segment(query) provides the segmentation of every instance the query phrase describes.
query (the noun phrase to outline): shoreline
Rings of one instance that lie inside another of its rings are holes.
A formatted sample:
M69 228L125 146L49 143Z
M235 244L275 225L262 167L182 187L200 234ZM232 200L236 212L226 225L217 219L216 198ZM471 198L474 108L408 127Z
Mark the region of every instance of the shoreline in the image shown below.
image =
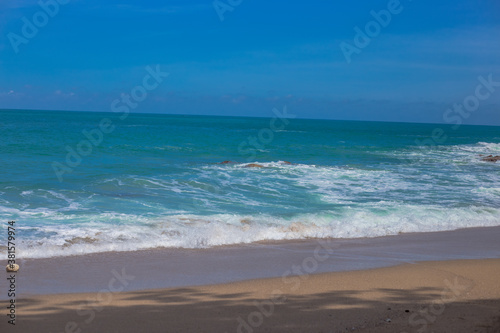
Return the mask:
M314 274L371 269L427 261L500 258L500 227L482 227L438 232L405 234L372 238L346 239L325 239L271 242L264 242L204 249L159 249L128 252L109 252L76 256L17 260L21 267L17 275L19 297L44 294L97 292L106 287L114 276L123 274L134 277L133 281L124 286L123 291L134 291L164 288L187 287L218 284L249 280L306 274ZM0 283L0 290L5 290L7 280L3 278ZM7 295L1 294L0 300L5 300Z
M326 273L292 277L286 281L281 278L256 279L239 282L191 287L145 290L139 291L41 295L18 299L16 327L26 333L33 332L138 332L344 332L500 332L500 286L497 281L500 274L500 259L477 259L417 263L365 270ZM7 327L7 322L2 320L0 327Z

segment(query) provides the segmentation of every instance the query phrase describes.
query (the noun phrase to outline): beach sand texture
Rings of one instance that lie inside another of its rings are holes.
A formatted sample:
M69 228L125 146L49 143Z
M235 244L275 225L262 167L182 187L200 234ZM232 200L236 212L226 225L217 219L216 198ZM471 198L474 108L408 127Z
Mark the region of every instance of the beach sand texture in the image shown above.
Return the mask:
M101 294L101 301L97 301L96 293L41 295L18 300L18 319L15 327L8 325L4 319L0 324L2 332L213 332L456 332L500 332L500 260L496 259L431 262L421 262L379 269L306 275L299 277L260 279L224 284L183 288L148 290L118 293Z

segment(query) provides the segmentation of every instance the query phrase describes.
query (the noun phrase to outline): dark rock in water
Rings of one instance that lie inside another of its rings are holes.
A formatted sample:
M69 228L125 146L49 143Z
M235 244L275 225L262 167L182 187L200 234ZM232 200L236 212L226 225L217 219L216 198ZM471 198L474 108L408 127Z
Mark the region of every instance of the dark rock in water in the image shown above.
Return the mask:
M493 162L500 161L500 156L496 156L491 155L481 158L482 162L483 161Z
M248 164L243 167L248 168L255 168L255 167L259 168L263 168L264 166L259 164L251 163L252 164Z
M234 163L231 161L227 160L220 163L221 164L225 164Z
M292 164L292 163L287 161L283 161L283 164Z

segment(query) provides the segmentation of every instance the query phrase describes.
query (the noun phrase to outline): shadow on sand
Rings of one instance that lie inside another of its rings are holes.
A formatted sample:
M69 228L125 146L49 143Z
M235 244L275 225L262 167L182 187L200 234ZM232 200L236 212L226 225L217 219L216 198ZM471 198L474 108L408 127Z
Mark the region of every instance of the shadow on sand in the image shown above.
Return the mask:
M92 294L57 297L50 296L19 300L16 327L2 323L1 327L8 326L9 331L2 328L1 332L51 332L55 333L68 332L231 332L399 332L500 332L500 300L458 300L452 303L441 303L441 290L430 288L422 288L410 290L384 289L365 291L339 291L299 296L283 296L271 302L270 297L255 298L254 293L219 293L204 291L198 288L177 288L179 289L142 291L111 295L101 303L86 303Z

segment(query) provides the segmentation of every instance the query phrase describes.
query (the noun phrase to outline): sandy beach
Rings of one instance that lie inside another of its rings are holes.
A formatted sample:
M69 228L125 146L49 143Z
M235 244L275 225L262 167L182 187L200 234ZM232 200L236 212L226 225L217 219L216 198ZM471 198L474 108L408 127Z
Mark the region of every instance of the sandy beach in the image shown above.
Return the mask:
M495 332L500 332L500 259L422 262L385 268L348 272L338 272L296 277L263 279L224 284L183 288L161 289L116 293L91 293L48 295L35 296L18 300L18 319L15 327L7 324L5 319L1 322L2 332L247 332Z
M500 333L500 0L492 1L310 1L138 1L1 0L0 80L0 333L349 333Z
M500 227L476 228L436 233L417 233L366 239L352 239L314 240L252 244L200 250L184 249L160 249L153 251L119 252L77 256L20 260L21 270L16 275L16 326L7 323L7 293L2 292L1 332L300 332L500 332L500 265L498 241ZM7 279L3 278L0 284L2 290L8 289Z

